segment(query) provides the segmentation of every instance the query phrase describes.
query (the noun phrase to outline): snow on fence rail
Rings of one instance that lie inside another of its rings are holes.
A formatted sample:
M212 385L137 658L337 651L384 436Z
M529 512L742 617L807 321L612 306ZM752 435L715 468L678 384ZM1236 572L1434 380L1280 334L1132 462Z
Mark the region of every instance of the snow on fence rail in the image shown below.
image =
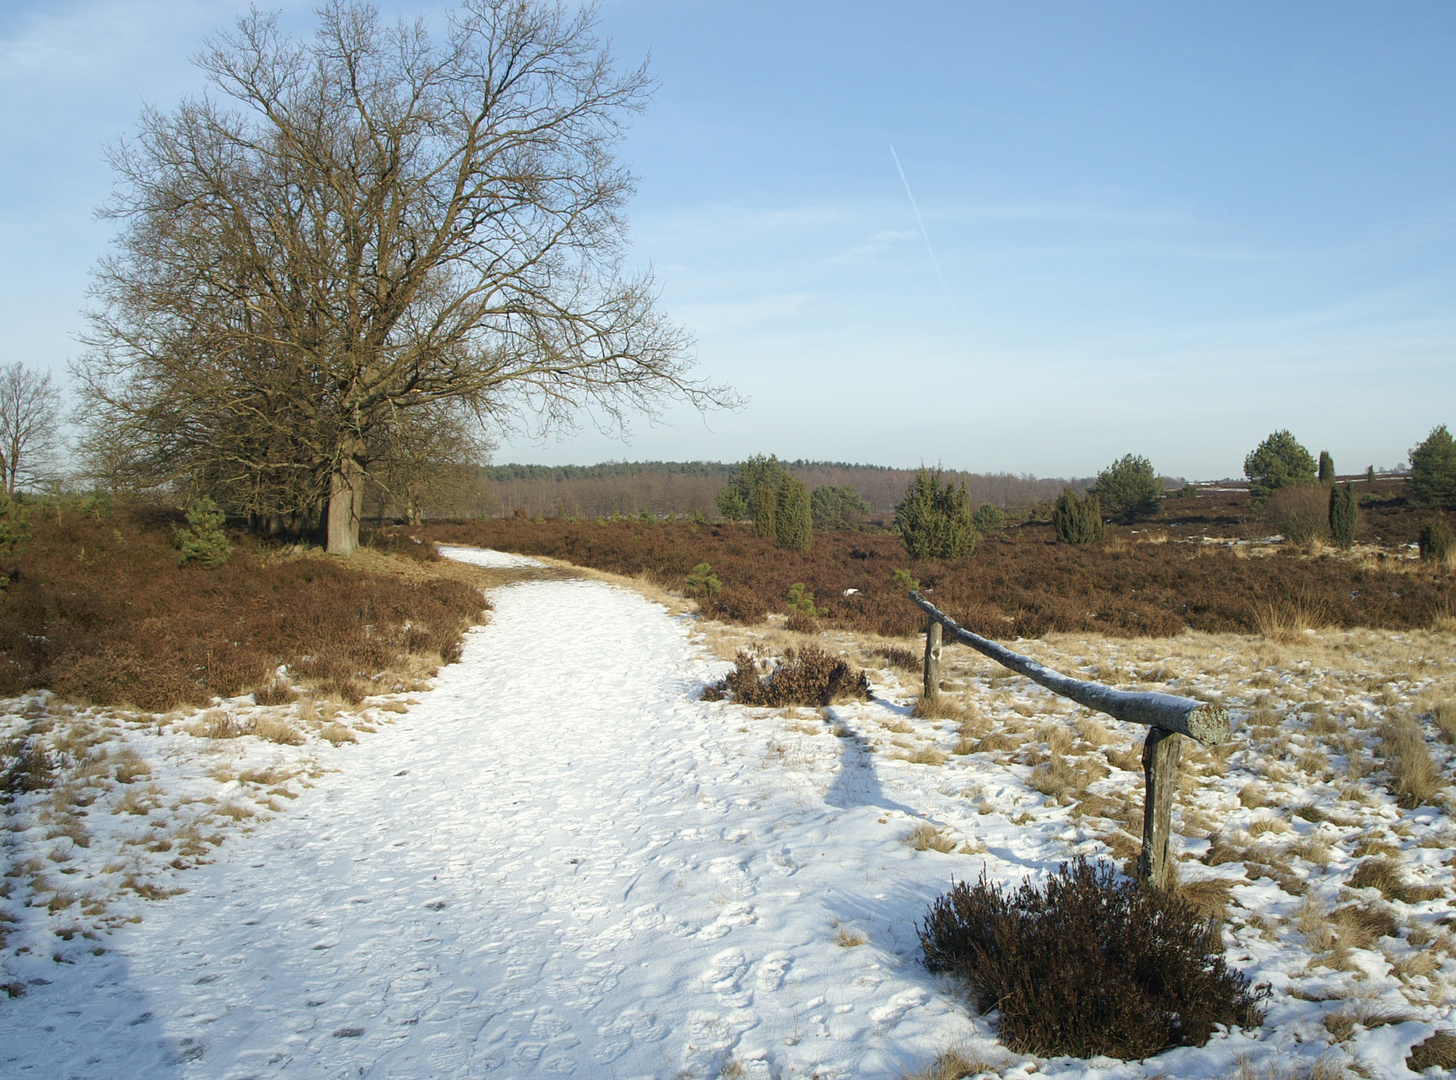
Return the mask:
M1181 747L1176 735L1186 736L1208 747L1228 740L1230 730L1227 711L1220 706L1159 692L1130 692L1066 676L965 629L916 591L910 597L930 617L925 640L924 697L933 701L938 694L943 631L1004 666L1077 703L1120 720L1149 727L1142 754L1146 788L1145 796L1143 846L1137 867L1139 877L1161 889L1168 884L1170 861L1168 855L1172 796L1175 790Z

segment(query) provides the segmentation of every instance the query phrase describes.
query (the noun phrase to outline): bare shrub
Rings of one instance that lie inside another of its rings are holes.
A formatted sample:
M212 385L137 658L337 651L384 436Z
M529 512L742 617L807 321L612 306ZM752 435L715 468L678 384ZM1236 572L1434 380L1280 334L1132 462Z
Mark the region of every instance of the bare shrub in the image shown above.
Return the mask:
M787 649L782 660L765 675L760 675L757 664L748 653L740 651L735 658L735 669L723 679L706 687L703 694L704 700L722 700L729 696L738 704L774 707L801 705L822 707L844 698L863 699L869 697L869 683L864 673L853 668L841 659L830 656L816 646L808 645L799 650Z
M255 704L262 706L273 706L287 704L293 701L295 696L295 691L285 680L272 678L253 689L252 694Z
M0 749L0 801L8 801L12 796L51 787L54 783L56 763L45 747L40 734L26 734L11 738Z
M874 654L886 660L891 667L914 674L922 673L923 669L923 658L911 650L906 648L895 646L880 646L874 650Z
M1328 538L1329 498L1327 490L1321 486L1289 486L1275 491L1264 506L1262 519L1270 529L1282 535L1287 542L1294 544L1304 544Z
M962 883L935 902L918 932L927 967L961 976L973 987L981 1009L1000 1008L1000 1040L1016 1052L1087 1057L1101 1054L1139 1060L1175 1046L1203 1046L1219 1025L1254 1027L1263 1021L1260 1002L1270 994L1266 987L1250 989L1247 978L1226 966L1219 930L1174 894L1148 889L1135 881L1118 879L1110 863L1090 864L1079 858L1039 888L1028 881L1009 896L982 876L975 888Z

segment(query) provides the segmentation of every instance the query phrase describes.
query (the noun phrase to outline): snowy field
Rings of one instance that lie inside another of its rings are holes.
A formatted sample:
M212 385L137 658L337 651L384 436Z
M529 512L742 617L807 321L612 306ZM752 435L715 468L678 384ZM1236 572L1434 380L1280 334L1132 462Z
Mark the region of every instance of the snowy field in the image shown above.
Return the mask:
M694 621L601 580L528 581L493 592L494 612L428 692L372 699L360 711L323 718L337 731L292 746L251 736L209 740L197 725L253 716L246 698L193 718L69 716L99 733L74 753L108 762L89 787L73 776L71 818L53 791L19 796L8 811L5 980L23 994L0 1002L0 1077L111 1078L382 1077L901 1077L954 1046L1007 1079L1300 1076L1321 1061L1328 1073L1407 1078L1406 1053L1437 1030L1452 1029L1450 820L1444 809L1398 810L1388 793L1300 735L1276 775L1238 773L1249 736L1234 755L1189 766L1200 781L1179 797L1185 855L1268 847L1271 878L1230 859L1185 860L1183 876L1222 881L1231 901L1229 961L1274 990L1265 1027L1143 1061L1039 1059L998 1048L993 1022L920 965L915 923L955 878L1019 882L1077 854L1108 857L1110 816L1078 815L1044 782L1059 736L1037 765L1020 758L1046 720L1081 733L1081 749L1116 760L1142 732L1093 721L1027 683L963 659L962 688L985 701L984 715L955 721L914 719L911 676L872 670L873 700L819 711L751 709L697 700L703 684L728 668L706 650ZM1402 930L1375 942L1320 941L1320 924L1338 904L1363 897L1387 906ZM1410 887L1396 896L1347 887L1352 868L1373 852L1410 874ZM1132 769L1102 765L1082 794L1110 804L1141 787ZM1272 702L1256 681L1227 700L1255 730ZM25 730L51 707L38 698L10 702L5 735ZM1404 689L1387 679L1368 693L1418 697L1425 677L1408 663ZM517 557L452 548L451 557L509 567ZM957 746L979 722L983 733L1010 732L1001 745ZM1219 679L1217 665L1177 686L1180 693ZM1379 741L1350 738L1351 761ZM1438 765L1449 779L1449 753L1432 741Z

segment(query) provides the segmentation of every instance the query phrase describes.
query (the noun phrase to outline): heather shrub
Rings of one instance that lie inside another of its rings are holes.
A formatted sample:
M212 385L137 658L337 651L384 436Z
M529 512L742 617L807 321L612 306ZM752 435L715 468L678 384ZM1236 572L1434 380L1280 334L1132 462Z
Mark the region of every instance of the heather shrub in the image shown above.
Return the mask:
M1217 923L1200 918L1193 907L1170 892L1153 890L1132 879L1119 880L1110 863L1090 864L1080 857L1039 888L1028 881L1009 895L983 875L974 887L961 882L934 903L918 933L928 968L958 975L968 982L981 1010L1000 1009L1000 1041L1017 1052L1051 1056L1145 1058L1176 1046L1204 1046L1219 1025L1253 1027L1262 1021L1260 1002L1270 994L1266 987L1250 989L1247 977L1227 966Z
M180 552L178 559L179 564L195 562L208 567L219 566L227 562L232 550L224 530L225 515L210 497L204 496L192 503L186 513L188 529L175 529L175 536Z
M737 704L773 707L796 706L824 706L843 698L865 699L869 696L868 680L863 672L853 668L840 658L832 657L817 647L809 645L800 650L787 649L783 659L763 674L753 656L741 651L736 656L734 670L722 679L706 687L703 694L704 700L722 700L729 697Z
M1053 509L1052 521L1058 540L1068 544L1085 544L1099 542L1105 537L1105 527L1102 521L1100 502L1096 494L1088 494L1085 498L1079 497L1069 488L1064 488Z
M1329 531L1334 544L1341 549L1349 549L1354 544L1358 523L1358 501L1352 485L1348 482L1331 486L1329 498L1328 517Z
M1129 454L1099 472L1093 489L1101 504L1113 517L1126 521L1155 513L1162 497L1162 483L1150 462L1144 457Z
M909 554L916 560L970 558L974 552L977 536L969 505L969 499L964 480L957 491L949 481L941 482L942 472L938 467L932 471L921 466L895 511L895 526Z
M1301 544L1324 538L1327 534L1330 514L1330 495L1324 488L1317 486L1295 486L1280 489L1272 493L1262 507L1261 518L1270 529L1282 535L1287 542Z
M1270 435L1245 457L1244 469L1254 503L1261 506L1276 490L1287 487L1316 484L1317 469L1315 460L1288 430L1279 430Z
M1449 566L1456 563L1456 538L1450 525L1442 518L1435 518L1422 522L1419 539L1420 561Z

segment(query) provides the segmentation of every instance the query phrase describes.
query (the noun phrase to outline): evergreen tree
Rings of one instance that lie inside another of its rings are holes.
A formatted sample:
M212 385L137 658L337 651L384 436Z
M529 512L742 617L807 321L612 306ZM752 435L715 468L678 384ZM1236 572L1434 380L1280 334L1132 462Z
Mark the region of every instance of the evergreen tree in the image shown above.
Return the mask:
M1058 539L1062 542L1072 544L1083 544L1099 542L1105 537L1105 527L1102 520L1100 503L1096 494L1089 494L1084 498L1079 497L1069 488L1065 488L1057 500L1053 511L1052 520Z
M1274 491L1287 486L1314 485L1317 478L1316 461L1288 430L1282 429L1271 434L1245 457L1244 470L1249 482L1249 489L1256 505L1262 505Z
M999 535L1004 532L1006 523L1006 514L1001 508L991 503L984 503L978 508L973 516L973 524L979 534L983 536Z
M774 517L775 536L779 546L796 550L808 550L812 540L812 522L809 489L803 481L786 473L780 480Z
M930 471L922 466L896 509L895 525L910 556L917 560L970 558L974 552L977 535L969 505L969 498L964 482L955 490L949 481L941 482L942 474L940 467Z
M731 523L735 523L739 520L749 516L749 504L737 487L729 486L720 490L715 497L715 503L721 515Z
M1331 486L1329 505L1329 525L1331 536L1335 545L1343 549L1349 549L1354 543L1358 521L1358 501L1352 485L1348 482Z
M1332 458L1328 451L1322 450L1319 455L1318 462L1318 481L1325 486L1334 486L1336 478L1336 474Z
M810 500L813 528L823 531L839 530L850 527L851 519L868 513L870 508L854 486L846 485L820 485L812 490Z
M1366 479L1367 483L1374 483L1376 479L1376 472L1373 465L1367 467Z
M1437 507L1456 507L1456 444L1445 425L1440 425L1421 443L1410 451L1410 473L1405 484L1408 500L1415 505Z
M180 549L179 565L194 561L208 567L219 566L227 562L230 556L230 545L223 529L225 514L210 497L204 496L193 503L186 514L189 529L175 529L175 536Z
M778 488L775 483L766 478L759 481L753 492L754 533L762 538L775 539L777 535L776 524L776 513L778 501Z
M1155 513L1161 500L1163 485L1148 459L1129 453L1099 473L1093 490L1101 503L1111 515L1123 520L1130 520Z

